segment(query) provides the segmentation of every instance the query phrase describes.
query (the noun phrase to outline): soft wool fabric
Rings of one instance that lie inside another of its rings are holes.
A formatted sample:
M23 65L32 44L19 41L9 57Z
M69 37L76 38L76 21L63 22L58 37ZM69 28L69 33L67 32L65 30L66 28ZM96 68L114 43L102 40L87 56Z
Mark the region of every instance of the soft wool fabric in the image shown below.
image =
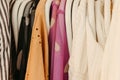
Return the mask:
M99 0L95 1L94 0L90 0L84 1L86 0L81 0L79 4L79 7L75 5L76 3L77 5L79 1L75 0L73 4L73 13L72 18L73 16L73 21L76 21L74 22L73 23L73 37L72 52L70 56L69 65L70 66L69 71L69 80L104 80L102 79L101 78L101 73L103 74L102 76L105 76L106 73L103 71L107 70L106 67L102 71L102 67L103 63L105 65L102 61L103 61L104 52L104 48L106 44L106 41L107 37L106 33L107 31L109 34L109 29L106 31L105 30L106 25L110 24L110 22L108 21L106 21L110 19L110 16L106 17L105 21L105 25L104 22L104 16L103 5L104 5L103 1ZM105 11L107 15L108 14L110 13L110 10L109 11L109 12ZM105 9L106 8L108 5L105 5ZM110 9L110 8L111 7L107 7L107 9ZM110 2L109 5L109 6L111 6ZM74 13L75 11L76 10L76 13ZM106 56L105 59L106 61ZM106 80L108 79L103 79ZM113 80L115 79L110 79ZM76 9L74 8L76 7ZM77 8L78 7L78 10ZM106 64L107 66L107 63ZM112 77L112 74L111 75Z
M95 22L95 0L90 0L86 1L88 2L88 7L87 5L88 11L87 9L88 13L87 16L88 14L88 19L92 32L94 37L96 37Z
M80 0L74 0L72 5L73 5L71 13L72 23L71 24L72 24L72 30L73 32L76 32L74 31L78 27L74 25L76 24L76 19L78 17L77 12L78 12L78 8L80 6L80 3L81 3ZM77 16L77 17L76 17ZM74 33L73 33L74 34ZM73 35L74 36L74 35Z
M101 3L100 5L100 1L96 1L96 2L93 0L88 0L91 1L91 4L88 5L88 7L92 6L91 8L88 8L88 14L86 20L86 25L87 45L86 44L87 48L87 52L88 66L87 65L88 69L88 76L89 80L100 80L101 70L101 65L103 54L103 49L101 45L98 43L102 43L98 41L101 41L101 36L104 37L101 35L97 35L96 30L97 28L97 30L99 29L98 33L100 33L100 31L102 35L102 30L101 29L103 22L99 16L101 16L100 7ZM92 16L94 19L96 18L96 23L95 23L95 20L94 20L91 21ZM96 17L95 16L95 15L91 14L95 12L96 7ZM93 6L95 5L96 5L95 7ZM95 4L93 5L94 2ZM92 11L91 9L92 7ZM96 26L94 25L96 24Z
M40 2L38 4L35 15L34 23L32 31L32 35L31 40L30 48L28 60L27 68L25 80L48 80L48 36L46 24L45 13L45 6L46 0L40 0Z
M98 1L95 1L95 11L96 15L95 13L96 24L96 28L95 26L96 30L96 39L98 40L95 40L99 43L97 44L100 44L102 48L104 48L106 36L105 35L105 29L104 25L105 27L104 22L104 16L103 7L104 3L100 0L96 0Z
M111 11L112 7L112 0L104 0L104 16L105 22L104 20L105 26L105 36L106 40L109 33L110 26L112 15L112 9Z
M101 76L101 80L120 80L120 75L119 77L120 73L120 67L119 69L120 65L120 57L119 59L120 55L120 48L119 50L120 46L120 35L119 37L120 33L120 26L119 28L120 24L120 13L119 15L120 9L120 4L119 6L120 0L114 0L113 9L112 19L111 22L110 29L107 40L106 39L106 44L105 48L104 55L102 63L102 69Z
M87 61L86 46L86 30L85 26L86 22L85 23L86 19L86 12L87 0L81 0L79 6L76 10L77 10L76 13L75 19L76 19L73 25L73 40L72 47L72 51L70 55L69 66L69 80L87 80ZM73 4L74 6L74 3Z
M73 34L72 33L72 10L73 6L72 5L74 0L67 0L66 2L65 15L65 19L66 27L67 39L69 51L70 54L71 52L72 42L72 38Z

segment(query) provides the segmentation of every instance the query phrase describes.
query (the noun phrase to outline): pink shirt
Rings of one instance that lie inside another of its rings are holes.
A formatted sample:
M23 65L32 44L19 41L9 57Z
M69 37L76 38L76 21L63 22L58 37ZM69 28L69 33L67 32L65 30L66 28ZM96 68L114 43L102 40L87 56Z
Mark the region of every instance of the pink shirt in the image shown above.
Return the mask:
M49 33L49 44L50 58L50 80L54 79L53 78L53 74L54 60L54 53L55 41L56 27L56 23L57 13L59 6L59 4L60 2L57 3L55 0L52 2L52 14L51 21L51 25Z
M51 35L54 37L54 42L53 42L54 44L54 48L52 45L53 55L51 57L51 73L50 73L52 77L51 76L51 80L68 80L68 64L67 64L68 62L69 54L67 40L66 32L65 17L65 8L66 0L62 0L60 4L59 8L57 12L57 17L55 21L56 21L55 24L56 24L55 27L56 30L54 31L56 31L55 34Z

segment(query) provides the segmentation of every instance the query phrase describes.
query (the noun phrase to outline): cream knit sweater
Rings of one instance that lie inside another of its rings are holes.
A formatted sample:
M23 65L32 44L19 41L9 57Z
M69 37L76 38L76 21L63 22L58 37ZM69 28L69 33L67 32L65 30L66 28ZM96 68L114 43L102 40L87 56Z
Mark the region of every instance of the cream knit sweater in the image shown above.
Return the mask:
M111 16L112 14L110 12L111 4L110 0L97 0L98 1L92 0L74 0L74 1L73 5L76 5L75 4L79 7L78 8L73 6L73 8L73 11L76 10L76 14L75 11L72 16L74 20L73 25L73 39L72 48L72 52L70 55L69 66L69 80L120 80L119 78L115 79L113 78L119 77L119 74L117 74L118 73L120 72L120 66L119 55L117 55L113 54L115 57L112 58L112 56L110 58L110 52L111 54L114 53L111 51L117 51L116 49L120 50L117 44L118 43L119 43L119 37L114 36L118 34L120 34L120 33L117 33L114 31L114 35L111 32L116 29L113 29L111 28L117 24L118 27L120 22L119 21L119 20L116 21L119 17L117 10L119 11L117 6L116 12L117 12L113 17L114 20L111 22ZM114 64L119 65L115 68L114 69ZM112 60L113 60L113 62L109 68L109 66ZM81 3L78 6L76 3L79 3L77 2ZM112 40L114 39L118 39L118 41ZM117 0L116 3L119 3ZM113 10L115 11L115 7ZM120 32L118 28L118 32ZM120 52L116 52L116 54L118 53ZM117 72L114 72L114 71L115 70ZM109 30L109 28L110 29L110 33ZM113 36L115 37L113 39ZM111 68L111 70L108 69ZM110 71L112 72L110 73L109 71ZM115 75L113 77L113 74ZM106 2L108 1L108 3ZM103 6L104 4L104 8ZM113 43L114 41L114 45ZM113 23L115 24L112 24ZM110 25L111 23L111 26ZM115 48L112 48L113 47ZM109 77L111 78L108 78Z
M71 53L72 39L72 34L73 36L72 29L72 15L71 17L72 13L73 12L71 12L73 7L72 4L74 0L67 0L66 4L65 13L65 17L66 27L67 39L69 51L69 53Z
M120 80L120 12L119 14L120 10L120 0L114 0L113 8L112 21L111 19L110 29L106 43L104 54L103 60L102 63L101 80Z
M85 19L86 15L86 9L87 3L86 1L88 0L81 0L80 3L81 4L76 6L80 6L75 8L77 8L75 14L77 16L74 16L75 18L76 19L72 21L75 21L73 25L73 38L72 49L72 53L70 54L69 67L70 65L69 70L69 80L88 80L86 79L87 73L87 61L86 46L86 32L85 25L86 17ZM74 6L74 4L76 0L75 0L73 4L73 8ZM74 15L74 13L72 14Z
M88 69L88 80L100 80L101 64L103 53L103 48L101 44L102 44L102 39L103 35L102 35L103 33L102 32L102 28L101 28L103 24L103 22L101 18L99 18L102 14L101 15L100 7L101 3L100 0L96 1L96 2L93 0L89 0L88 3L88 14L87 14L88 16L86 20L86 27L87 39L86 37L87 43L87 52L88 66L87 65ZM98 33L100 33L101 31L101 34L99 35L97 35L97 30L99 29ZM96 18L95 16L96 13ZM79 78L78 80L80 80Z

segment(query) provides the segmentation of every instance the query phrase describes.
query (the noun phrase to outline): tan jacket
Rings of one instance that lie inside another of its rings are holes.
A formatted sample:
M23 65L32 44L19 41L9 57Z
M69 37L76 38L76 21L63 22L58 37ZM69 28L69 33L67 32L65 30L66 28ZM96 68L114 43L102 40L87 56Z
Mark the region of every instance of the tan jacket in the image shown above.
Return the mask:
M32 33L30 48L28 61L26 74L25 79L26 80L48 80L48 37L46 25L45 14L45 6L46 0L40 0L40 2L39 2L36 10L34 23Z

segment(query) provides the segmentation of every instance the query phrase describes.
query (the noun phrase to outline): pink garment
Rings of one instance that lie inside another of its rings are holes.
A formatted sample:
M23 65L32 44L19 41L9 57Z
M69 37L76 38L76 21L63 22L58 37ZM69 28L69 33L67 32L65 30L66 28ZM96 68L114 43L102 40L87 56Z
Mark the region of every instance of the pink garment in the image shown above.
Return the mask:
M54 79L53 78L53 74L54 62L54 55L55 41L56 27L56 23L57 13L59 6L60 5L56 3L55 0L52 2L52 12L51 21L51 25L49 33L49 39L48 37L49 41L49 45L50 59L50 80ZM60 2L59 1L59 3L60 3Z
M68 62L69 54L67 40L66 32L65 17L65 8L66 0L62 0L59 7L56 20L55 26L56 30L52 32L57 33L52 35L50 35L54 37L53 44L55 45L53 45L51 50L53 50L53 54L52 52L53 55L51 57L51 76L50 80L68 80Z

